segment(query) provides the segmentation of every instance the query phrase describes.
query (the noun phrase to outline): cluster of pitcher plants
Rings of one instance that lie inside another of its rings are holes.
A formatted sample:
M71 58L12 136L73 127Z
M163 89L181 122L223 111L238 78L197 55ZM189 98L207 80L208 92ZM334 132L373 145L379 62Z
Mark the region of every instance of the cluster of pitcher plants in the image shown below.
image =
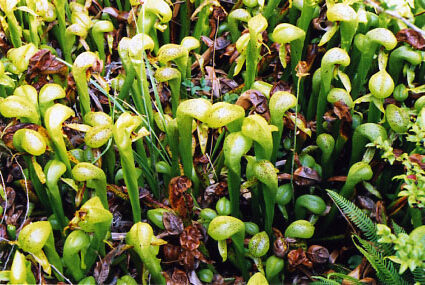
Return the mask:
M73 283L80 284L239 284L425 284L425 0L325 0L250 0L230 1L208 0L0 0L0 282L19 284Z

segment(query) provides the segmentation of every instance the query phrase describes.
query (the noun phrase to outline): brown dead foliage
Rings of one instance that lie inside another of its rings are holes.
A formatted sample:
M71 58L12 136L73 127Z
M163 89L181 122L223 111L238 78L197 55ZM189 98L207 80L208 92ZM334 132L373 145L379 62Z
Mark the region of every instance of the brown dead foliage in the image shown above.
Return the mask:
M305 166L301 166L295 170L293 175L294 177L294 182L299 186L310 186L315 184L321 181L321 179L319 175L316 170L313 169Z
M418 32L412 29L401 29L396 35L397 41L400 42L405 42L411 46L415 49L421 50L425 50L425 40L423 36Z
M205 190L203 195L203 199L202 203L204 207L207 207L225 195L226 195L228 187L227 182L223 181L208 186Z
M295 269L301 265L302 265L308 268L312 268L313 264L312 263L307 257L306 253L305 252L302 248L298 248L298 249L290 251L287 256L289 268L290 271L294 271Z
M193 199L191 195L187 191L192 185L192 181L188 178L184 176L178 176L180 177L175 177L171 179L168 189L169 189L169 198L170 204L173 210L177 212L183 219L187 218L191 215L193 206Z
M290 93L292 93L292 85L287 82L281 80L274 83L273 86L270 91L270 97L275 93L279 91L286 91Z
M181 233L182 233L184 226L183 227L183 222L180 217L168 212L165 212L163 215L163 223L166 230L169 235L177 235Z
M104 258L97 262L93 273L95 279L97 284L104 284L106 281L108 277L110 270L111 263L113 262L115 258L119 256L125 251L130 248L131 248L131 246L124 244L120 244L115 248L108 252Z
M314 263L322 264L323 263L327 263L330 255L328 249L322 246L318 245L312 245L308 248L307 253L307 255L310 260Z
M26 76L26 80L30 82L32 81L37 77L39 77L38 82L33 84L38 91L44 85L41 83L48 83L47 79L47 75L58 74L65 78L67 71L67 66L63 63L56 59L56 58L50 51L46 49L42 49L36 53L30 58L29 62L28 71Z
M266 96L261 93L260 91L252 89L250 89L241 94L235 104L240 106L244 108L246 110L250 109L252 113L256 113L263 116L266 120L270 120L270 115L268 107L268 104Z
M201 239L204 237L197 226L189 225L183 231L180 236L180 243L182 247L183 248L191 251L195 250L199 247Z
M6 128L3 133L2 138L3 141L8 148L14 149L13 142L13 137L16 131L20 129L30 129L39 132L47 141L49 137L47 131L44 127L31 123L16 123Z
M171 276L167 275L166 274L166 279L167 285L187 285L189 284L189 280L185 272L177 268L175 268Z
M125 22L128 20L129 12L125 11L119 11L118 9L111 7L107 7L102 10L102 11L107 14L116 19L120 22Z

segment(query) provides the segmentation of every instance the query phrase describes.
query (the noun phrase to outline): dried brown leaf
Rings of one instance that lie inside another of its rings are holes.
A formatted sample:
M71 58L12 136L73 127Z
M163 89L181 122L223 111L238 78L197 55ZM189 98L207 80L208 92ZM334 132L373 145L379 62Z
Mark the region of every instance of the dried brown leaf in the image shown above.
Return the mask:
M129 13L126 11L119 11L118 9L111 7L107 7L103 9L102 12L107 14L116 19L120 22L126 22L128 19Z
M67 66L63 63L57 60L55 56L50 51L46 49L42 49L36 53L30 58L26 78L27 81L32 81L36 77L41 75L58 74L65 76L67 72Z
M312 268L312 262L307 258L306 254L302 248L299 248L295 250L291 250L288 254L287 257L289 265L289 270L292 271L296 269L299 265L303 265L309 268Z
M268 102L266 96L261 93L260 91L252 89L250 89L241 94L235 104L240 106L244 108L246 110L251 109L256 113L261 115L267 119L271 118L270 117L268 106Z
M133 247L125 244L121 244L115 248L108 252L108 254L98 262L96 264L93 274L97 284L104 284L104 283L107 279L110 271L110 267L114 259L128 249Z
M389 214L388 214L390 217L394 215L400 211L407 203L407 196L405 196L399 198L388 207L388 210Z
M401 29L396 35L397 41L400 42L405 42L407 43L414 48L420 50L425 50L425 40L423 36L418 32L412 29Z
M177 235L181 233L182 233L184 228L182 219L172 213L168 212L164 212L163 215L163 223L166 230L170 235Z
M275 93L279 91L286 91L290 93L292 93L292 85L287 82L281 80L279 81L274 83L273 86L270 91L270 96L271 96Z
M203 284L198 277L195 271L196 270L193 270L189 272L188 275L189 280L190 284L195 285L201 285Z
M347 178L347 176L334 176L332 177L331 177L326 181L331 182L345 182Z
M273 253L278 257L284 258L285 254L288 252L289 248L287 241L282 237L280 237L276 239L273 244Z
M377 201L376 204L375 209L375 213L374 213L377 223L381 224L385 224L388 220L387 214L386 213L386 209L384 205L383 201Z
M409 156L409 160L413 163L414 163L418 164L421 168L425 170L425 155L416 154L412 154Z
M190 179L184 176L180 176L172 178L169 184L169 199L171 207L175 211L184 219L191 215L193 208L193 199L191 195L186 191L193 185Z
M214 4L212 15L213 19L217 20L221 22L226 19L227 15L227 13L224 9L224 8L220 6L215 6Z
M225 195L227 191L227 182L223 181L221 182L210 185L205 189L203 197L203 207L207 207L214 202L219 198Z
M185 272L179 269L175 268L171 277L168 281L167 279L167 285L189 285L189 280Z
M11 42L8 42L6 34L1 27L0 34L0 48L3 54L7 54L7 51L12 47L10 43Z
M164 257L167 262L177 262L178 260L178 258L181 248L182 247L174 245L169 243L168 243L163 246L162 247Z
M323 263L327 263L329 259L329 253L328 249L322 246L318 245L312 245L308 248L307 253L307 255L310 260L314 263L323 264Z
M333 110L336 116L341 120L343 120L349 123L351 123L352 122L352 118L351 113L349 108L346 104L341 101L340 101L333 103Z
M38 125L30 123L16 123L18 124L11 125L6 128L3 133L2 138L3 141L7 147L11 149L15 149L13 145L13 137L16 131L17 131L21 129L30 129L39 132L46 140L46 142L49 138L48 134L46 129Z
M316 183L321 181L321 179L318 173L313 169L308 167L302 166L301 166L294 171L294 181L297 185L302 186L310 186L316 184Z
M222 285L226 284L224 279L222 275L218 274L214 274L212 285Z
M366 209L370 211L372 211L375 207L375 202L370 198L366 196L359 195L357 198L357 199L359 203L360 208Z
M319 17L313 19L312 22L314 29L321 31L325 31L329 30L334 23L330 21L328 21L326 16L327 14L327 8L325 5L321 7Z
M191 251L195 250L199 247L200 243L200 242L203 237L202 233L200 232L198 228L192 225L188 225L183 231L180 235L180 244L183 249L186 249Z
M215 69L215 68L210 66L206 66L205 69L207 74L206 77L207 81L209 81L211 86L212 86L212 93L214 97L219 98L220 96L220 81L216 74Z
M204 257L204 256L198 249L191 251L192 250L187 250L182 248L182 249L179 256L179 264L183 266L187 270L191 270L195 269L198 265L198 260L203 262L204 263L210 264L213 262L208 260Z

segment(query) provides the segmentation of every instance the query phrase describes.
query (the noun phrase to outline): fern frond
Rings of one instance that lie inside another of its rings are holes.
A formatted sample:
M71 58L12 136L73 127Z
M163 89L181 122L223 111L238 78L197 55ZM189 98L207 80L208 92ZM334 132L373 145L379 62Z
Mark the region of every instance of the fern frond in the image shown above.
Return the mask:
M313 276L312 278L320 280L318 281L314 281L309 284L311 285L340 285L340 282L335 281L330 279L325 278L321 276Z
M364 255L371 265L375 270L377 276L383 284L393 284L408 285L409 283L404 280L399 274L394 264L391 260L385 258L382 254L378 249L368 242L355 235L353 237L353 242L359 251ZM357 239L360 244L356 243L355 239Z
M420 284L425 284L425 270L421 268L416 268L413 272L414 281Z
M320 284L324 285L325 284L341 284L344 280L344 284L351 285L361 285L365 284L363 283L351 276L345 274L339 273L331 273L327 275L327 279L321 276L314 276L311 278L318 279L320 280L309 284L316 284L316 285Z
M393 221L392 222L392 223L394 231L395 234L398 235L401 233L406 233L406 232L403 228Z
M357 279L351 276L345 274L339 273L331 273L327 275L328 279L332 278L336 279L340 279L342 283L342 280L344 280L344 284L355 285L361 285L365 284L361 282Z
M342 211L348 218L352 222L359 228L370 241L377 242L378 238L379 238L376 234L376 226L370 218L356 206L356 205L337 193L331 190L326 190L328 194L334 202Z

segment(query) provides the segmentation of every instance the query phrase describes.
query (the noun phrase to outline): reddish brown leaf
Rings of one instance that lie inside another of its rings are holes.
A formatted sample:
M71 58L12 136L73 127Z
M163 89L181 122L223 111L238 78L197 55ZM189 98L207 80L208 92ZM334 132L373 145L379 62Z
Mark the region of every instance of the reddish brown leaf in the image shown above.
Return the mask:
M334 177L330 177L327 181L332 182L345 182L347 178L347 176L332 176Z
M177 235L181 233L182 233L183 229L184 229L183 222L180 217L177 216L169 212L164 212L163 215L163 223L166 230L170 235Z
M203 261L201 262L206 263L211 264L212 262L207 260L201 252L197 249L192 251L188 250L182 248L182 250L179 256L179 264L183 266L187 270L191 270L195 269L195 261L198 260Z
M363 283L361 284L370 285L376 285L377 283L375 279L370 277L365 277L367 278L360 279L359 282Z
M220 83L221 93L224 94L229 92L234 89L238 87L239 85L235 80L227 78L228 77L220 77Z
M143 199L144 204L151 208L162 208L170 210L173 210L168 206L170 205L166 205L163 203L159 202L153 198L152 194L147 189L143 188L140 191L139 198Z
M289 270L292 271L296 269L299 265L303 265L309 268L311 268L313 264L312 263L307 257L306 254L302 248L298 248L297 250L292 250L288 253L287 257L289 265Z
M224 56L229 56L229 57L233 55L237 50L236 48L236 44L232 43L230 44L225 48L225 52L221 55Z
M289 128L290 130L294 130L295 128L295 113L291 112L287 112L287 114L284 118L284 120L285 128ZM303 134L306 135L308 135L303 132L302 128L308 128L307 122L305 118L301 113L297 113L297 126L298 124L297 131L301 133L297 133L297 135Z
M200 244L200 241L203 237L202 233L200 232L198 228L192 225L190 225L184 229L180 236L180 245L185 249L193 251L194 250L198 248Z
M189 281L187 276L185 272L179 269L175 268L171 277L168 281L167 279L167 285L189 285Z
M304 77L309 75L309 69L310 69L306 61L299 61L295 69L298 78Z
M213 278L213 280L212 285L222 285L226 284L226 283L222 275L218 274L215 274Z
M389 216L391 217L392 216L399 212L407 203L407 196L404 196L399 198L388 207Z
M207 207L214 202L219 198L225 195L226 195L227 189L227 182L222 181L224 182L221 182L210 185L205 189L203 197L203 207Z
M219 6L213 6L213 14L212 12L213 19L217 20L221 22L226 19L227 15L227 13L224 9L223 7Z
M351 137L352 131L353 131L351 126L351 122L349 123L346 121L341 121L339 133L340 134L340 138L345 140L346 141Z
M318 44L309 44L307 48L306 57L307 71L311 71L310 70L316 58L320 52L320 50L318 46Z
M349 273L347 274L350 276L354 278L359 280L360 279L365 275L365 270L366 272L368 267L368 262L366 258L363 257L361 263L353 270ZM352 282L348 280L343 280L342 284L347 285L352 284Z
M188 217L192 213L193 207L193 199L191 195L187 193L187 190L193 185L190 179L184 176L180 176L172 178L169 184L169 199L171 207L184 219Z
M383 201L377 201L376 204L375 209L375 213L374 213L377 223L381 224L385 224L388 220L388 219L385 206L384 205Z
M420 50L425 50L425 40L421 33L418 32L412 29L401 29L396 35L397 41L400 42L405 42L412 46L414 48Z
M132 247L131 246L124 244L120 244L119 246L115 248L108 252L108 253L101 261L97 262L93 274L97 284L102 284L107 280L110 270L110 266L114 259L128 249Z
M413 163L414 163L418 164L421 168L425 170L425 155L416 154L412 154L409 156L409 160Z
M337 258L338 258L340 254L338 250L333 250L331 254L330 253L329 261L332 265L333 264L335 263Z
M325 113L323 116L324 121L328 122L330 124L336 121L338 119L334 116L334 112L331 110L330 110L326 112Z
M292 93L292 85L286 82L281 80L282 81L275 82L273 85L273 86L270 91L270 96L271 96L275 93L279 91L286 91L290 93Z
M216 73L214 67L208 66L206 66L205 69L207 74L206 77L207 81L212 87L212 93L214 97L219 98L220 96L220 81L216 75Z
M203 284L198 277L195 271L196 270L193 270L191 271L187 274L189 279L190 284L193 285L203 285Z
M313 169L308 167L302 166L301 166L294 171L294 181L297 185L302 186L309 186L321 181L321 179L318 173Z
M350 110L346 104L341 101L340 101L333 103L333 110L335 114L340 120L344 120L347 122L351 123L352 121L351 113Z
M129 13L126 11L119 11L118 9L111 7L106 7L101 11L111 16L121 22L126 22L128 19Z
M329 253L328 249L322 246L318 245L311 245L308 249L307 254L308 257L313 263L317 263L321 264L323 263L327 263L329 259Z
M5 33L2 28L0 31L0 48L3 54L7 54L7 51L12 47L8 41Z
M188 250L182 249L179 255L179 264L183 266L187 270L193 270L195 267L195 259L194 252Z
M2 204L3 209L8 210L13 204L14 206L15 197L16 199L16 194L15 190L11 187L6 187L6 195L7 203L7 207L6 209L6 204L5 202L3 203ZM2 200L1 197L0 199Z
M288 252L289 248L287 241L282 237L280 237L276 239L273 244L273 253L278 257L284 258L285 254Z
M181 247L179 246L173 245L169 243L168 243L163 246L162 247L164 257L167 262L177 262L180 253Z
M17 206L13 205L9 210L7 213L6 222L7 225L13 225L17 227L19 226L19 224L18 222L24 212L24 210L22 209L18 209L19 206ZM29 224L29 221L28 222Z
M370 198L366 196L359 195L357 198L357 199L359 203L360 208L370 210L368 211L372 211L375 207L375 202Z
M57 60L55 56L47 49L42 49L36 53L30 58L29 62L28 71L26 77L27 81L31 81L33 79L37 76L42 75L57 74L66 75L67 71L67 66L63 63Z
M321 31L326 31L330 29L333 24L333 22L327 20L326 16L327 12L326 6L325 6L321 8L319 17L313 19L312 22L314 29Z
M34 130L38 132L45 138L48 140L49 137L46 129L38 125L30 123L16 123L18 124L11 125L6 128L3 133L2 138L3 141L8 148L15 149L13 145L13 136L17 130L21 129L29 129Z
M291 174L285 173L282 173L278 174L278 179L281 180L291 180L292 176Z
M260 91L252 89L250 89L241 94L235 104L241 106L246 110L252 108L252 111L263 116L264 117L268 120L270 117L268 106L267 99Z

